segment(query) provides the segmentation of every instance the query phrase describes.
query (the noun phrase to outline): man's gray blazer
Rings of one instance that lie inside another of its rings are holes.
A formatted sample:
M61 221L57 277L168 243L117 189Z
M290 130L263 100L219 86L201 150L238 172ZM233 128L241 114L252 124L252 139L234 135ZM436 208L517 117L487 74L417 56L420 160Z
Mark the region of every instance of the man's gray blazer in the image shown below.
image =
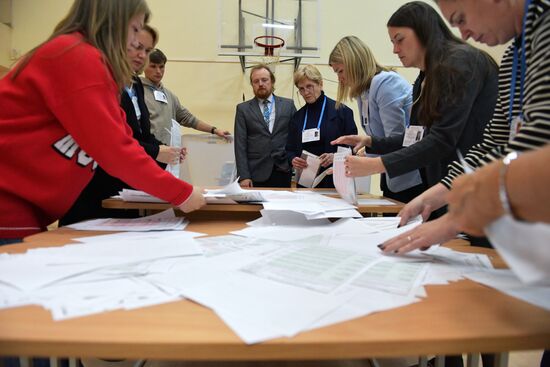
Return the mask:
M234 142L237 173L241 180L250 179L254 182L262 182L268 180L274 168L286 171L290 169L287 159L285 149L289 127L289 123L296 110L293 100L273 95L275 103L275 119L272 133L270 133L256 98L238 104L236 110L234 132L235 141Z

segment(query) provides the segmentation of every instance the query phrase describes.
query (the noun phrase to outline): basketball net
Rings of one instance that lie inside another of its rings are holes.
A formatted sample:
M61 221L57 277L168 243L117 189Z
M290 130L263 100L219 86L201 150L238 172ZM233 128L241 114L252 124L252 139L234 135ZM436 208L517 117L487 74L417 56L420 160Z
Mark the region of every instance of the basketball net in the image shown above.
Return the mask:
M279 37L273 36L259 36L254 39L254 43L257 48L263 49L264 55L259 57L259 63L263 63L269 67L274 74L276 67L279 63L281 50L285 43L283 39Z

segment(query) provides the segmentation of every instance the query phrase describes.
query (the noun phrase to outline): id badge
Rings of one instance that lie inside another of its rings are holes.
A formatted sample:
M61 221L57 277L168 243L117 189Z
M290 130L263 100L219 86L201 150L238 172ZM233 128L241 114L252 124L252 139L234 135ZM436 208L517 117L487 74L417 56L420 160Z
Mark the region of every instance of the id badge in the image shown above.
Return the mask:
M422 139L424 134L424 127L422 126L418 126L414 125L416 126L410 126L406 129L403 144L404 147L407 147L416 143Z
M361 121L364 131L367 132L369 120L368 114L369 110L368 105L368 100L363 100L362 103L362 108L361 115L362 121Z
M510 142L513 140L523 125L524 123L523 118L520 116L516 116L512 121L510 126L509 141Z
M141 113L138 101L138 99L136 96L132 96L131 98L133 106L134 106L135 113L137 118L140 119L141 117Z
M154 94L155 100L166 104L168 103L166 95L163 92L159 91L154 91Z
M320 129L314 128L310 129L308 129L303 131L302 136L302 143L312 142L315 141L319 141L320 139Z

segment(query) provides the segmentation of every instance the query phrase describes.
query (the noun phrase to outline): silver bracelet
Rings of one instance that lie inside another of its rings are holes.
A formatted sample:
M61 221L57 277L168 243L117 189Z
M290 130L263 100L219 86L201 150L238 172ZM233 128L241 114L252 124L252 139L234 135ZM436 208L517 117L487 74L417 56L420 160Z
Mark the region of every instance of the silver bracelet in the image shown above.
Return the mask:
M511 206L506 186L506 178L509 167L512 161L519 157L519 152L512 152L507 154L502 161L503 165L501 167L499 177L499 195L500 201L505 213L506 214L514 217Z

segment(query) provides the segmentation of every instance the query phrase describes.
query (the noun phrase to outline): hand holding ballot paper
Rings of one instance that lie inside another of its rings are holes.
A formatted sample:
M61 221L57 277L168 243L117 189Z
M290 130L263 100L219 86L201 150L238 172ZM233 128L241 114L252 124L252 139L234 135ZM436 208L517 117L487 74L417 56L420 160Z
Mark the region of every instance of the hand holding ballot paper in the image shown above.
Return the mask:
M333 178L335 187L341 198L352 204L357 204L357 197L354 178L352 177L347 177L345 171L346 169L344 164L347 156L351 156L352 152L350 148L346 148L338 147L338 151L334 154L333 169Z
M333 171L329 168L324 170L321 174L317 175L319 171L320 167L327 165L327 161L326 157L316 155L304 150L300 158L296 157L292 164L297 170L297 182L301 187L313 188L317 187L322 180Z

